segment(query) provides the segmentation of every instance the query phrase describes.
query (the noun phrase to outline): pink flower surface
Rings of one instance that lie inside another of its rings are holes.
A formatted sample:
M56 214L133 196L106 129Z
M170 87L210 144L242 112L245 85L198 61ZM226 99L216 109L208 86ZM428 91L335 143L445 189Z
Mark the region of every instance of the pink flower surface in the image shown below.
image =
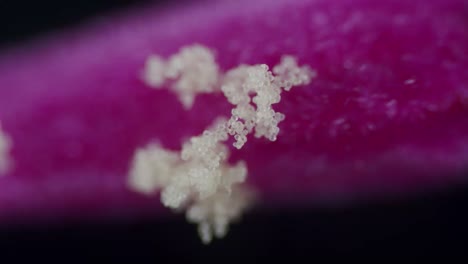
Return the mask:
M382 197L433 190L466 183L468 168L468 3L462 0L375 1L371 0L263 0L241 1L186 1L158 10L147 8L135 9L125 15L106 17L70 31L57 34L28 45L4 51L0 59L0 119L4 130L13 140L12 157L15 165L10 173L0 178L0 221L37 221L41 219L84 219L106 216L147 214L161 209L158 197L145 197L129 190L127 186L128 171L135 150L153 140L159 140L166 148L179 149L183 140L200 133L218 116L229 114L230 106L221 94L197 96L193 109L186 111L171 91L150 89L141 81L140 74L148 55L155 53L165 57L177 52L183 46L198 43L214 50L221 68L227 70L242 63L275 65L283 54L295 55L301 64L308 64L316 70L317 78L308 86L295 88L282 96L282 101L274 108L286 115L277 142L251 138L241 151L233 150L232 160L245 159L249 169L249 182L259 190L263 203L269 206L284 203L291 205L330 201Z

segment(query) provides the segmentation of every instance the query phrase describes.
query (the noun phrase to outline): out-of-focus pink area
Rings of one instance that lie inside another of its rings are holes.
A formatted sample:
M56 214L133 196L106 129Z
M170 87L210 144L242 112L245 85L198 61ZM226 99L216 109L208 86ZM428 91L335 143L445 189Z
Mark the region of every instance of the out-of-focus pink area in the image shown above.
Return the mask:
M242 63L275 65L283 54L295 55L301 64L310 64L319 74L310 86L292 89L275 108L287 116L280 125L281 131L276 142L250 138L243 150L233 152L233 160L246 159L250 171L248 180L258 188L266 204L281 202L300 203L413 192L466 182L468 167L468 3L462 0L375 1L371 0L301 0L189 2L157 11L143 8L123 17L104 18L72 32L63 33L24 47L5 51L0 60L0 118L3 128L13 139L14 171L0 179L0 220L34 220L40 218L84 218L111 215L148 213L160 208L158 197L147 198L128 190L126 184L129 167L135 149L156 138L168 148L178 149L184 139L200 133L219 113L228 114L230 106L221 95L198 96L192 111L185 111L175 95L165 90L151 90L138 77L147 56L152 53L168 56L177 52L181 46L199 43L216 50L218 63L225 71Z

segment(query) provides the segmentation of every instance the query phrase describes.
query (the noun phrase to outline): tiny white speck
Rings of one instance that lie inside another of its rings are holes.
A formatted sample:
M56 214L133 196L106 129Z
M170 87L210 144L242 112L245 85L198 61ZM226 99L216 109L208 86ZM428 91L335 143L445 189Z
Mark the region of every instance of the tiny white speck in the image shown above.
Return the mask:
M408 79L404 81L404 84L407 85L413 84L417 81L414 79Z
M333 123L334 125L338 125L343 124L346 120L343 118L338 118L340 119L336 119Z
M397 113L397 102L396 100L392 100L386 103L386 109L387 107L386 113L389 118L394 118Z
M368 123L367 128L371 131L375 130L375 125L371 124L369 124Z

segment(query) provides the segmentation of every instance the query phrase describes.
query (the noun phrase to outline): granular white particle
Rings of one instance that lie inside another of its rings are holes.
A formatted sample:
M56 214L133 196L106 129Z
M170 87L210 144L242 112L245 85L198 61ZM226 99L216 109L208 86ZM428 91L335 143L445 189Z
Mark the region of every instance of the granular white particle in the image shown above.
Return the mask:
M5 133L0 124L0 175L4 174L5 173L9 170L11 166L11 162L10 151L12 145L10 137Z
M230 136L234 138L234 148L241 149L247 141L247 136L253 132L256 138L264 137L275 142L279 132L278 124L285 118L284 114L275 111L271 106L281 101L281 91L289 91L292 87L309 84L311 80L316 74L307 66L298 66L296 58L289 56L283 56L280 63L271 70L266 64L250 65L241 65L228 71L224 74L220 73L214 54L210 49L200 45L186 46L166 61L157 55L151 55L147 60L142 79L152 88L161 88L166 85L178 95L181 102L186 109L190 109L198 93L222 92L228 101L234 106L228 119L220 117L200 135L192 137L183 144L180 152L164 149L161 145L153 143L136 151L130 173L129 184L132 189L145 194L151 194L156 191L161 191L161 201L166 207L185 210L188 221L198 224L198 231L203 242L208 243L215 237L224 237L230 223L238 219L253 202L253 192L245 183L247 175L247 167L243 160L232 166L228 161L230 150L225 144Z

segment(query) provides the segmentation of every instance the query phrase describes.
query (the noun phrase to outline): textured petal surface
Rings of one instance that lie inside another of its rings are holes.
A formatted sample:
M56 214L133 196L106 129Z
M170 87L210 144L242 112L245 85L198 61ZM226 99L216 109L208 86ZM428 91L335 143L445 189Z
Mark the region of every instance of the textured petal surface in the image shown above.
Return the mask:
M286 115L277 142L251 139L241 151L233 151L233 158L246 160L249 170L249 181L258 188L268 204L284 201L299 203L413 192L465 182L468 165L468 4L461 0L403 1L340 0L252 1L187 1L159 12L149 9L134 10L129 15L104 18L72 31L55 35L24 47L6 50L0 58L0 121L13 142L14 171L0 179L0 219L83 218L120 214L150 212L160 207L158 198L145 198L129 191L126 185L130 162L136 148L156 139L168 148L179 149L183 140L199 133L220 114L228 114L229 105L221 95L202 95L197 98L191 111L185 111L176 96L168 91L148 89L139 78L146 58L151 52L166 57L178 51L181 46L199 43L215 50L221 68L225 71L242 63L275 65L283 54L295 55L301 64L309 64L317 71L318 77L309 86L296 88L285 94L276 109Z

